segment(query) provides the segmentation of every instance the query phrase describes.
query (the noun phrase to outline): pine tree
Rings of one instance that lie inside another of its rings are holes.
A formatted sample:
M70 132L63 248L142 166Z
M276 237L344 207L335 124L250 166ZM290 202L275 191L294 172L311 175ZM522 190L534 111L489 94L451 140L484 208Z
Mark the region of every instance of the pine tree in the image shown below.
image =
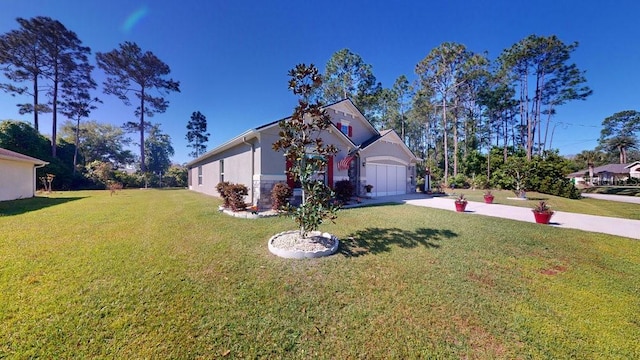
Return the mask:
M187 125L187 131L186 138L189 143L189 147L193 148L193 151L188 154L195 158L199 157L206 152L206 143L210 134L206 132L207 128L207 121L205 116L198 111L192 113L190 120Z

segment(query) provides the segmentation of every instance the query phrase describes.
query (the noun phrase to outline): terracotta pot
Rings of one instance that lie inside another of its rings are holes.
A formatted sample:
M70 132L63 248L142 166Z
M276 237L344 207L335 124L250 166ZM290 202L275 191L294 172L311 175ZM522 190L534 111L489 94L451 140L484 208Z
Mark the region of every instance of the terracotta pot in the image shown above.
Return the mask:
M456 211L459 212L464 212L466 207L467 203L455 203Z
M485 203L488 204L492 204L494 199L494 196L492 195L485 195L484 198Z
M531 211L533 212L535 219L536 223L543 224L548 224L553 214L553 212L537 212L534 210Z

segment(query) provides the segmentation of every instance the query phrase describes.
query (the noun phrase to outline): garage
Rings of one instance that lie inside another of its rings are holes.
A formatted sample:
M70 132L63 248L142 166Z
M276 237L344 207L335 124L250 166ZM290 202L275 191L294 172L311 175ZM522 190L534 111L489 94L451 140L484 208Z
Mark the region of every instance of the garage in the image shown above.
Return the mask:
M406 184L407 180L407 170L406 166L385 164L370 163L366 162L366 172L367 184L373 185L371 196L375 197L393 195L406 194L407 190Z

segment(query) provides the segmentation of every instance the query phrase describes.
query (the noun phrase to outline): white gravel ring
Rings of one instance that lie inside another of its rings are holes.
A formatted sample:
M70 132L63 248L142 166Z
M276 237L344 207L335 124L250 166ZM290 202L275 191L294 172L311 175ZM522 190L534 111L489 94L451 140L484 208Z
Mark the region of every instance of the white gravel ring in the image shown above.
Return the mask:
M317 258L331 255L338 251L339 243L338 238L328 233L323 233L319 231L309 232L306 238L301 239L299 230L291 230L279 233L271 237L268 242L268 247L270 252L280 257L294 259Z

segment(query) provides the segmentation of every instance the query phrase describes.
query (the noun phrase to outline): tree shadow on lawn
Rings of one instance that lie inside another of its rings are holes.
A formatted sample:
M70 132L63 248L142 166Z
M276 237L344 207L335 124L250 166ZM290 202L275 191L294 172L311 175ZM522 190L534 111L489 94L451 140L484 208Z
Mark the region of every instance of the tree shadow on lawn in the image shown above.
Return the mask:
M459 235L451 230L443 229L420 228L415 231L409 231L396 228L365 228L367 229L357 231L340 240L339 252L346 257L356 257L366 255L373 255L391 251L391 246L394 245L404 248L414 248L418 246L423 246L427 248L440 248L439 240L450 239Z
M0 216L9 216L18 215L29 212L38 210L52 206L58 205L72 201L78 200L85 197L71 197L59 198L37 197L33 197L33 198L13 200L0 202Z

